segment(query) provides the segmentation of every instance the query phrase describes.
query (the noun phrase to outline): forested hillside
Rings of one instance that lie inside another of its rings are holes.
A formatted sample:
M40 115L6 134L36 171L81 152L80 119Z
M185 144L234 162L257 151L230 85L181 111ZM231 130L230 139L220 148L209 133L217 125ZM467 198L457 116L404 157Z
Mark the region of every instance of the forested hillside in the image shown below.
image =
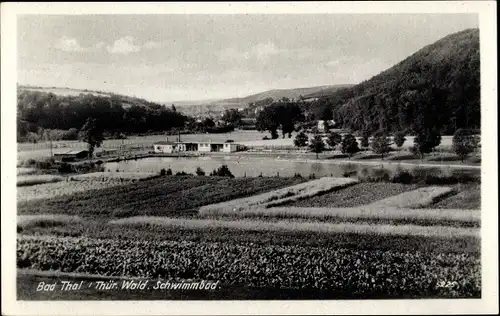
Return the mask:
M104 131L108 134L122 134L167 131L175 127L183 127L187 117L177 112L175 108L154 103L141 99L112 94L105 96L101 94L60 95L19 87L18 92L17 119L17 133L18 141L35 141L43 137L42 132L51 129L53 137L65 139L75 139L77 132L89 117L96 118Z
M428 128L437 128L444 134L452 134L457 128L480 128L480 72L479 29L469 29L445 37L431 45L425 47L391 68L353 87L342 89L330 94L324 91L307 97L325 95L314 105L322 107L326 104L333 109L334 118L343 127L361 131L374 132L380 130L392 132L402 130L410 132L423 125L433 125Z

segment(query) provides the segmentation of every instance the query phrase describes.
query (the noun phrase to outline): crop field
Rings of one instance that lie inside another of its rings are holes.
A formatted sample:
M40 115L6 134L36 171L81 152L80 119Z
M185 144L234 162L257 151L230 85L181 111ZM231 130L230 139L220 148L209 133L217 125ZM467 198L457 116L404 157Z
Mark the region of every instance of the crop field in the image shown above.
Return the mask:
M372 208L365 206L364 207L348 208L306 207L289 207L255 208L240 211L237 216L231 216L239 218L261 218L270 221L275 221L278 219L303 219L319 221L331 223L346 223L363 224L367 223L376 224L411 224L427 226L437 226L442 225L462 227L480 227L480 210L450 209L412 209Z
M425 187L419 188L415 190L406 192L371 203L369 206L379 208L415 208L428 206L432 204L440 198L453 193L453 188L449 187L434 186Z
M340 178L324 177L319 179L276 190L258 195L253 196L205 206L200 208L199 213L201 215L208 215L234 213L248 208L259 207L268 207L280 205L292 201L309 197L339 189L355 184L358 181L348 178Z
M17 187L17 202L21 203L29 201L42 200L72 195L76 193L92 190L98 190L126 184L134 180L111 178L104 180L94 178L70 181L68 177L68 181L64 181L52 183L47 183L38 185Z
M315 247L298 245L286 246L203 242L169 241L154 242L90 238L25 236L20 235L17 242L17 267L41 270L56 270L64 272L76 272L112 276L123 276L157 278L173 280L218 280L223 284L243 284L250 287L279 288L323 289L337 292L338 297L348 293L352 295L377 294L383 297L427 297L431 296L450 297L476 297L480 295L481 281L478 255L471 253L465 254L443 253L438 255L421 252L412 252L342 249L335 246ZM458 283L453 289L437 286L444 280Z
M172 293L170 298L215 299L268 299L277 297L304 299L305 291L316 294L315 298L346 298L479 297L481 292L480 255L480 212L478 208L452 207L461 199L475 200L472 192L479 191L479 185L457 185L441 187L387 183L361 183L349 178L322 178L308 181L298 178L259 177L255 178L230 178L199 176L156 176L151 179L151 174L122 174L122 181L116 178L120 173L77 175L73 181L43 184L18 189L55 186L62 183L67 187L87 182L86 190L34 200L18 200L17 271L53 271L55 275L67 273L127 278L136 277L171 280L217 280L221 282L219 295L198 292ZM106 294L90 292L82 294L88 299L123 297L123 293ZM29 284L48 276L25 277ZM18 296L27 295L29 288L18 288ZM130 294L136 299L147 299L146 294ZM441 286L442 282L453 282L452 289ZM40 299L43 295L31 292L31 296ZM448 199L453 199L445 206L440 204ZM326 207L321 201L331 203ZM63 295L57 299L69 299Z
M459 192L456 194L441 200L431 206L437 208L448 209L452 208L471 209L481 209L481 194L480 185L476 184L464 186L455 189Z
M294 178L236 178L184 176L166 176L157 178L134 182L127 184L77 192L71 195L58 196L48 199L33 201L18 202L18 214L63 214L86 216L101 216L124 217L140 215L153 215L182 214L191 210L195 212L197 207L211 203L231 200L238 197L251 195L299 183L305 180Z
M206 227L217 228L227 228L237 230L248 230L306 232L334 234L344 233L349 234L354 234L412 236L439 237L445 238L466 237L479 237L479 231L475 228L468 228L445 226L390 225L384 224L377 225L361 223L328 223L308 221L297 221L283 220L273 221L249 220L184 219L148 216L132 217L123 219L113 220L109 224L130 226L137 225L145 228L150 225L159 225L169 228L194 229L198 229ZM471 219L464 217L456 216L458 220L466 221Z
M414 190L419 187L416 185L407 185L395 183L359 183L339 190L319 195L310 198L298 200L286 204L286 206L299 207L335 207L339 208L354 207L360 206L405 192Z

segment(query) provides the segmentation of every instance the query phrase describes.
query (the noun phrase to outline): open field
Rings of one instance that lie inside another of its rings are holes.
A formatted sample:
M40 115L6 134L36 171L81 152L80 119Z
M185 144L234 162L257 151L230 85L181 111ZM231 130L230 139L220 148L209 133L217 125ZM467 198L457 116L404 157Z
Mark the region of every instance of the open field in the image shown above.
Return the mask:
M19 187L26 186L30 186L42 184L59 182L64 180L65 178L61 176L53 175L45 174L47 175L18 175L17 178L17 186Z
M33 201L18 202L18 214L65 214L85 216L101 216L124 217L140 215L170 215L188 213L194 213L197 207L210 203L219 202L263 192L303 182L305 180L294 178L231 178L200 176L166 176L157 178L134 182L127 184L77 192L71 195L58 196L48 199Z
M81 272L98 275L161 278L173 280L185 279L200 280L218 280L224 284L242 284L253 287L268 287L336 290L358 294L383 292L385 297L409 296L476 297L480 292L480 281L479 256L471 253L465 254L444 253L439 255L417 252L412 252L342 249L335 247L284 246L245 244L228 244L205 242L168 241L150 242L111 239L79 238L68 237L64 238L20 235L17 242L17 267L41 270L58 270L64 272ZM443 280L458 282L460 286L453 290L440 288L436 285ZM256 275L255 269L261 272Z

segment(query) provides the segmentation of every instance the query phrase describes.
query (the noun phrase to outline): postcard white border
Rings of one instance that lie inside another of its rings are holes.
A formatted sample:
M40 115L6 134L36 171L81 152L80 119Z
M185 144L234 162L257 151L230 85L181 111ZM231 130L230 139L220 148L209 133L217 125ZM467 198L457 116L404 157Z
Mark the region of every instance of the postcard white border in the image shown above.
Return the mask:
M413 314L498 313L498 219L497 120L497 66L496 3L492 1L364 2L333 2L228 3L69 3L1 3L1 140L3 149L1 153L1 165L2 275L2 315L99 315L234 314L385 314ZM482 267L482 298L471 300L454 299L410 300L288 301L126 301L36 302L16 301L16 260L15 256L16 224L16 141L15 123L16 107L16 15L23 14L240 14L244 13L265 14L343 13L477 13L479 17L481 60L482 130Z

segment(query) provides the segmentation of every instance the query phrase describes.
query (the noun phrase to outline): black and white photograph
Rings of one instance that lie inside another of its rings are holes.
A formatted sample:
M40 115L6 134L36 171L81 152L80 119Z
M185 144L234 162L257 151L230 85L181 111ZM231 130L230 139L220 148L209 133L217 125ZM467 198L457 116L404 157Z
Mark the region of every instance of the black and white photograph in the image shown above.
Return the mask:
M245 302L299 304L296 311L275 309L279 313L315 313L314 304L337 302L363 304L350 312L378 313L369 304L410 304L400 313L453 311L498 312L498 220L496 126L496 25L491 25L495 2L442 2L444 10L425 2L392 4L360 3L226 3L198 5L149 3L144 6L121 3L85 7L81 4L26 6L2 3L2 94L2 137L2 289L15 304L45 306L31 313L81 313L68 307L57 312L49 304L76 304L89 301L87 314L99 314L105 310L89 309L94 304L138 302L133 309L123 308L120 313L144 312L148 301L197 304L197 313L219 313L223 310L203 308L203 303L233 303L233 313L245 313ZM20 310L1 311L4 315L24 314ZM183 313L188 311L158 309L162 313ZM6 40L7 23L13 23ZM12 76L3 69L8 63Z

